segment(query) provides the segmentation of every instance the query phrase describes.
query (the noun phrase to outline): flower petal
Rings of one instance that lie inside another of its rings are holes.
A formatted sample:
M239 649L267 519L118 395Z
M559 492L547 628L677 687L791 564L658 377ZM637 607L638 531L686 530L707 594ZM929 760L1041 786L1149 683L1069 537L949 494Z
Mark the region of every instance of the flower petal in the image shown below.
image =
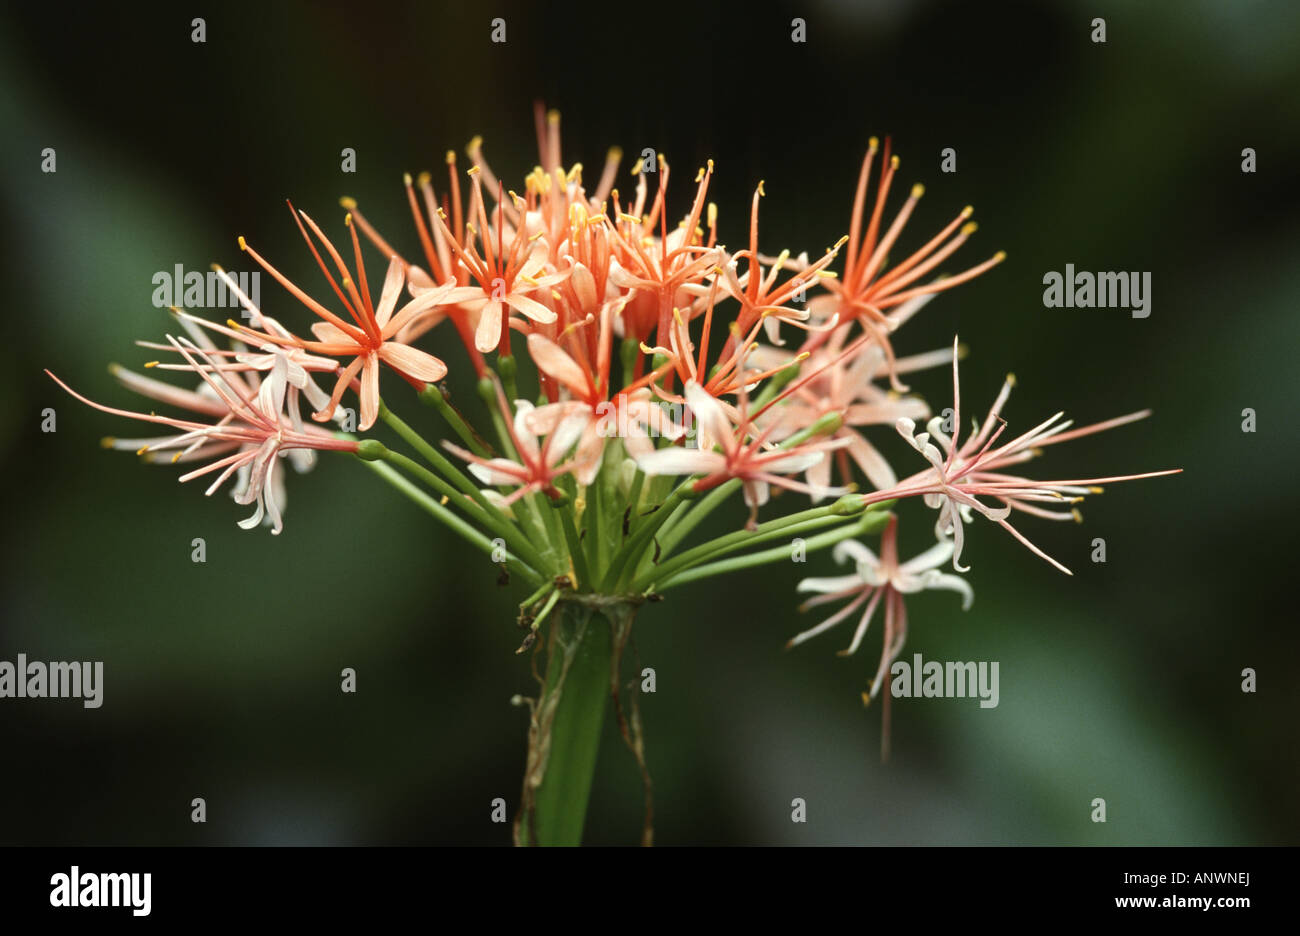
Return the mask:
M396 370L412 378L430 383L440 380L447 374L447 367L441 360L425 351L394 341L388 341L383 344L378 353L380 358Z

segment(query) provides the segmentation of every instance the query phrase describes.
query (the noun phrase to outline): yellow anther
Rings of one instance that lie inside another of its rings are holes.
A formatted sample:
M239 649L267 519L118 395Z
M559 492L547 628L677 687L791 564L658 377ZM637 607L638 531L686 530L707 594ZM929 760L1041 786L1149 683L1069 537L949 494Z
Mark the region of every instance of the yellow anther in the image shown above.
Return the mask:
M155 360L144 363L144 368L149 369L158 366L159 361Z
M1017 383L1017 379L1014 373L1008 373L1006 376L1006 383L1012 387L1015 387Z
M891 171L895 170L899 167L900 161L899 155L892 156L890 165Z
M709 202L707 209L707 222L710 228L716 227L718 211L716 203Z
M445 158L445 162L449 165L455 165L457 158L455 151L451 149L446 151Z
M918 198L918 199L924 195L925 189L924 185L920 183L917 183L913 185L911 192L911 198Z
M967 205L961 213L961 217L966 218L970 217L973 213L974 210L972 205Z
M417 177L417 184L422 188L430 184L432 177L430 172L426 171L421 171Z
M172 464L176 464L181 458L184 452L178 451L172 456L171 461Z
M241 251L246 251L247 249L245 238L241 234L237 239L239 247Z
M961 233L964 237L974 233L978 228L978 222L971 221L964 225L961 230Z
M344 196L339 199L339 203L341 207L345 208L345 210L352 211L356 209L357 203L355 199L350 197Z
M1097 486L1089 486L1089 491L1094 494L1100 494L1104 493L1104 488Z
M758 184L758 192L759 196L765 196L764 180L760 180Z
M561 115L558 109L552 109L547 112L546 118L549 125L558 125L561 119Z
M1083 523L1083 518L1082 513L1077 508L1071 509L1071 513L1076 523Z
M873 136L869 139L869 150L873 152L878 149L879 142L877 137Z
M473 176L477 176L481 171L479 166L476 165L467 170L467 175Z
M482 147L482 139L481 135L476 135L469 142L466 147L467 154L473 158L474 154Z
M145 455L149 448L147 444L137 450L136 454L139 456Z
M1005 251L998 251L992 259L995 263L999 263L1006 259L1007 255Z
M110 436L106 436L101 439L101 446L105 448L113 448L116 442L115 438Z
M617 162L622 160L623 152L621 148L617 146L611 146L607 152L607 156L606 158L608 162Z
M413 182L412 177L409 172L403 172L403 182L404 186L409 187L411 186Z

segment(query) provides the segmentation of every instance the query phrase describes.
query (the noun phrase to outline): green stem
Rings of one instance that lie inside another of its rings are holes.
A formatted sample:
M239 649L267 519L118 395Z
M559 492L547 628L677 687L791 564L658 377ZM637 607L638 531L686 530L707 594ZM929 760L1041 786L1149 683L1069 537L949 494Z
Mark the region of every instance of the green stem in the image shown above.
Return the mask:
M591 590L594 586L588 569L586 557L582 548L582 543L574 526L572 504L572 500L569 505L558 508L559 517L564 537L567 543L570 557L573 565L573 572L577 579L575 586L581 590Z
M565 600L553 613L548 645L548 663L543 692L534 709L524 787L524 801L516 831L519 843L558 846L581 844L586 811L612 684L614 615L631 611L605 610Z
M691 479L687 478L645 519L638 531L630 537L612 559L602 584L602 589L607 592L616 591L630 562L634 573L646 544L653 539L656 530L670 517L689 490Z
M447 498L448 502L457 504L468 514L506 542L509 547L535 569L540 570L547 568L540 556L514 526L498 512L488 513L477 502L458 490L435 474L404 455L385 449L382 457L386 461L418 478Z
M491 457L491 451L487 445L468 424L447 398L443 391L433 384L429 384L419 395L420 399L428 405L434 406L457 435L474 454L484 458Z
M662 553L666 556L703 520L729 497L731 493L741 486L740 480L734 478L718 486L705 496L677 521L665 528L661 539ZM802 443L815 435L822 434L825 427L814 425L793 434L777 445L777 449L787 449Z
M862 511L860 507L854 510L851 505L838 501L833 504L806 510L759 524L755 530L740 530L721 536L688 550L656 567L650 569L638 579L632 590L635 594L647 587L654 581L666 581L676 574L707 559L779 537L839 522Z
M660 593L670 587L730 572L791 559L791 550L789 544L774 548L701 565L683 571L655 584L655 590ZM805 542L804 548L806 553L818 551L855 536L863 536L879 532L887 522L889 513L868 511L859 521L840 528L808 538Z
M475 500L486 512L499 518L501 523L513 526L509 518L488 500L480 489L440 452L380 401L379 417L428 462L447 477L457 488ZM520 498L515 504L514 510L521 523L528 524L541 547L541 556L554 558L553 539L535 514L532 506L526 503L527 498ZM549 570L555 563L542 563L542 568ZM509 446L510 457L516 457L513 446ZM503 440L509 444L509 436L505 435ZM504 422L499 427L504 433Z
M365 465L453 531L480 550L491 556L496 548L492 542L473 526L434 499L388 464L384 462L362 460ZM505 564L510 571L521 576L534 585L539 585L544 578L514 555L507 554Z

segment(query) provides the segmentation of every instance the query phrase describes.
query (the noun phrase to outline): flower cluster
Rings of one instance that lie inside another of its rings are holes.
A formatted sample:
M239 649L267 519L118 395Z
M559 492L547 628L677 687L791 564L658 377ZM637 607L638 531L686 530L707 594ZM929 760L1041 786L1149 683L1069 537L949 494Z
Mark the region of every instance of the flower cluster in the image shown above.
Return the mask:
M1145 411L1076 429L1059 414L1011 438L1001 414L1014 380L1009 378L981 423L962 433L957 346L897 356L894 333L938 294L987 272L1005 258L1001 252L949 273L945 267L976 231L969 206L908 255L899 247L924 188L916 184L892 216L886 211L900 159L872 139L862 164L845 235L815 257L773 248L759 232L764 183L757 184L738 250L721 242L718 209L708 198L715 165L699 168L674 215L675 174L662 156L632 164L628 190L617 187L622 153L611 149L592 185L582 164L563 165L558 114L538 112L539 164L512 190L490 168L477 138L467 147L468 170L449 152L445 186L426 173L403 180L416 252L400 252L369 222L354 199L342 199L346 242L341 250L309 214L288 208L324 280L319 291L294 283L241 237L240 248L316 318L305 332L268 318L241 294L246 322L212 322L175 310L182 335L151 346L170 355L155 367L190 374L193 390L115 369L127 388L191 415L185 418L98 408L169 427L175 433L158 439L110 440L113 447L207 463L181 480L217 473L209 493L236 474L235 500L258 507L244 527L266 520L279 532L283 507L281 456L306 469L315 449L358 453L388 478L410 477L432 489L432 498L404 479L402 489L484 552L505 541L508 569L539 586L524 608L535 629L555 602L557 575L569 590L632 598L778 556L774 549L723 559L767 541L811 534L806 542L857 562L851 577L804 580L800 589L823 593L808 603L850 598L844 610L791 641L798 644L863 608L849 651L857 650L878 605L884 604L883 654L868 696L875 694L907 631L903 596L924 588L946 588L972 598L966 579L936 570L945 561L963 573L964 527L980 514L1062 569L1008 521L1013 511L1050 520L1078 519L1075 504L1099 484L1166 472L1094 479L1034 480L1020 473L1045 447L1143 418ZM442 381L450 365L414 343L442 324L456 332L497 434L495 448L450 405ZM935 546L911 562L898 563L893 503L915 497L935 511ZM432 446L384 405L393 383L404 383L438 409L454 438ZM678 548L706 514L736 490L749 508L744 530L689 549ZM909 373L949 364L953 373L952 417L941 419L902 382ZM917 453L911 468L891 465L867 436L875 427L893 427ZM774 487L809 496L811 507L759 523ZM415 449L427 467L351 430L368 433L382 420ZM363 256L373 248L385 270L376 301ZM518 353L531 362L537 390L521 395ZM884 529L881 557L851 538ZM360 413L354 427L342 415L349 395Z

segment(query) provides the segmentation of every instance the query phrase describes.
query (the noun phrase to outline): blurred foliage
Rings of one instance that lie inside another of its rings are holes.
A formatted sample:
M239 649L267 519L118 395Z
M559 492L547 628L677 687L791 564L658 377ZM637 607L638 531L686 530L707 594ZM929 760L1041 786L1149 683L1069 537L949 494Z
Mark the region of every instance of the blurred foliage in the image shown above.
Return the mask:
M1023 428L1060 409L1086 422L1150 405L1153 420L1050 453L1040 470L1071 475L1184 466L1176 479L1117 486L1086 505L1086 525L1021 524L1077 575L1062 577L991 525L976 524L967 551L977 603L964 615L951 594L916 598L907 655L1001 661L1001 703L897 700L892 763L878 763L879 713L857 702L880 644L839 660L846 631L783 654L782 642L802 626L793 583L832 568L828 557L682 588L640 615L636 650L659 684L644 705L661 843L1295 843L1300 821L1293 585L1284 534L1300 508L1293 479L1300 234L1295 167L1300 156L1300 7L1287 3L863 3L805 1L739 9L696 2L641 9L497 4L510 30L505 47L489 43L489 15L474 6L208 5L206 44L190 43L190 11L11 5L0 37L9 337L2 348L0 430L6 497L0 658L104 659L106 704L0 702L0 841L34 843L504 843L508 831L487 821L493 797L517 803L526 717L507 700L534 688L513 627L515 591L496 587L496 571L342 457L291 481L284 535L239 531L242 509L95 443L122 423L72 403L40 373L48 366L98 400L126 401L103 365L146 361L134 338L158 338L167 322L150 301L155 270L240 264L234 237L243 233L291 276L315 280L282 198L338 228L337 197L351 194L399 248L416 247L399 181L481 132L496 172L515 180L535 163L531 103L538 96L564 111L565 160L597 165L609 144L663 151L684 179L712 156L724 243L743 240L752 187L765 178L761 246L818 252L844 232L866 137L891 134L905 181L928 185L904 243L918 245L968 202L982 225L966 259L1006 248L1007 264L933 303L898 338L904 352L942 346L960 332L966 405L987 406L1009 368L1020 380L1006 417ZM1043 308L1041 276L1070 262L1080 269L1152 271L1153 315ZM639 822L639 777L610 725L588 826L592 842L633 842ZM934 517L915 503L901 509L905 551L925 545ZM309 314L264 279L266 311L302 326ZM949 398L945 374L912 381L933 402ZM394 397L394 407L433 432L433 414ZM464 360L449 331L429 344L452 363ZM208 824L189 823L191 797L208 799ZM337 691L343 666L360 674L355 697ZM809 801L808 825L789 822L792 797ZM1259 693L1239 692L1242 667L1259 670ZM1258 174L1238 171L1243 146L1258 150ZM342 147L358 150L357 174L339 174ZM38 171L42 147L57 148L57 174ZM1109 562L1089 562L1091 537L1106 538ZM807 19L808 44L789 42L792 17ZM1107 44L1088 41L1093 16L1107 18ZM959 172L941 175L938 153L955 147ZM1088 821L1093 796L1107 799L1107 824ZM39 433L39 412L57 409L58 433ZM1259 412L1258 433L1239 431L1244 406ZM207 539L207 564L189 561L194 536ZM911 456L883 429L887 453ZM740 523L739 503L713 526Z

